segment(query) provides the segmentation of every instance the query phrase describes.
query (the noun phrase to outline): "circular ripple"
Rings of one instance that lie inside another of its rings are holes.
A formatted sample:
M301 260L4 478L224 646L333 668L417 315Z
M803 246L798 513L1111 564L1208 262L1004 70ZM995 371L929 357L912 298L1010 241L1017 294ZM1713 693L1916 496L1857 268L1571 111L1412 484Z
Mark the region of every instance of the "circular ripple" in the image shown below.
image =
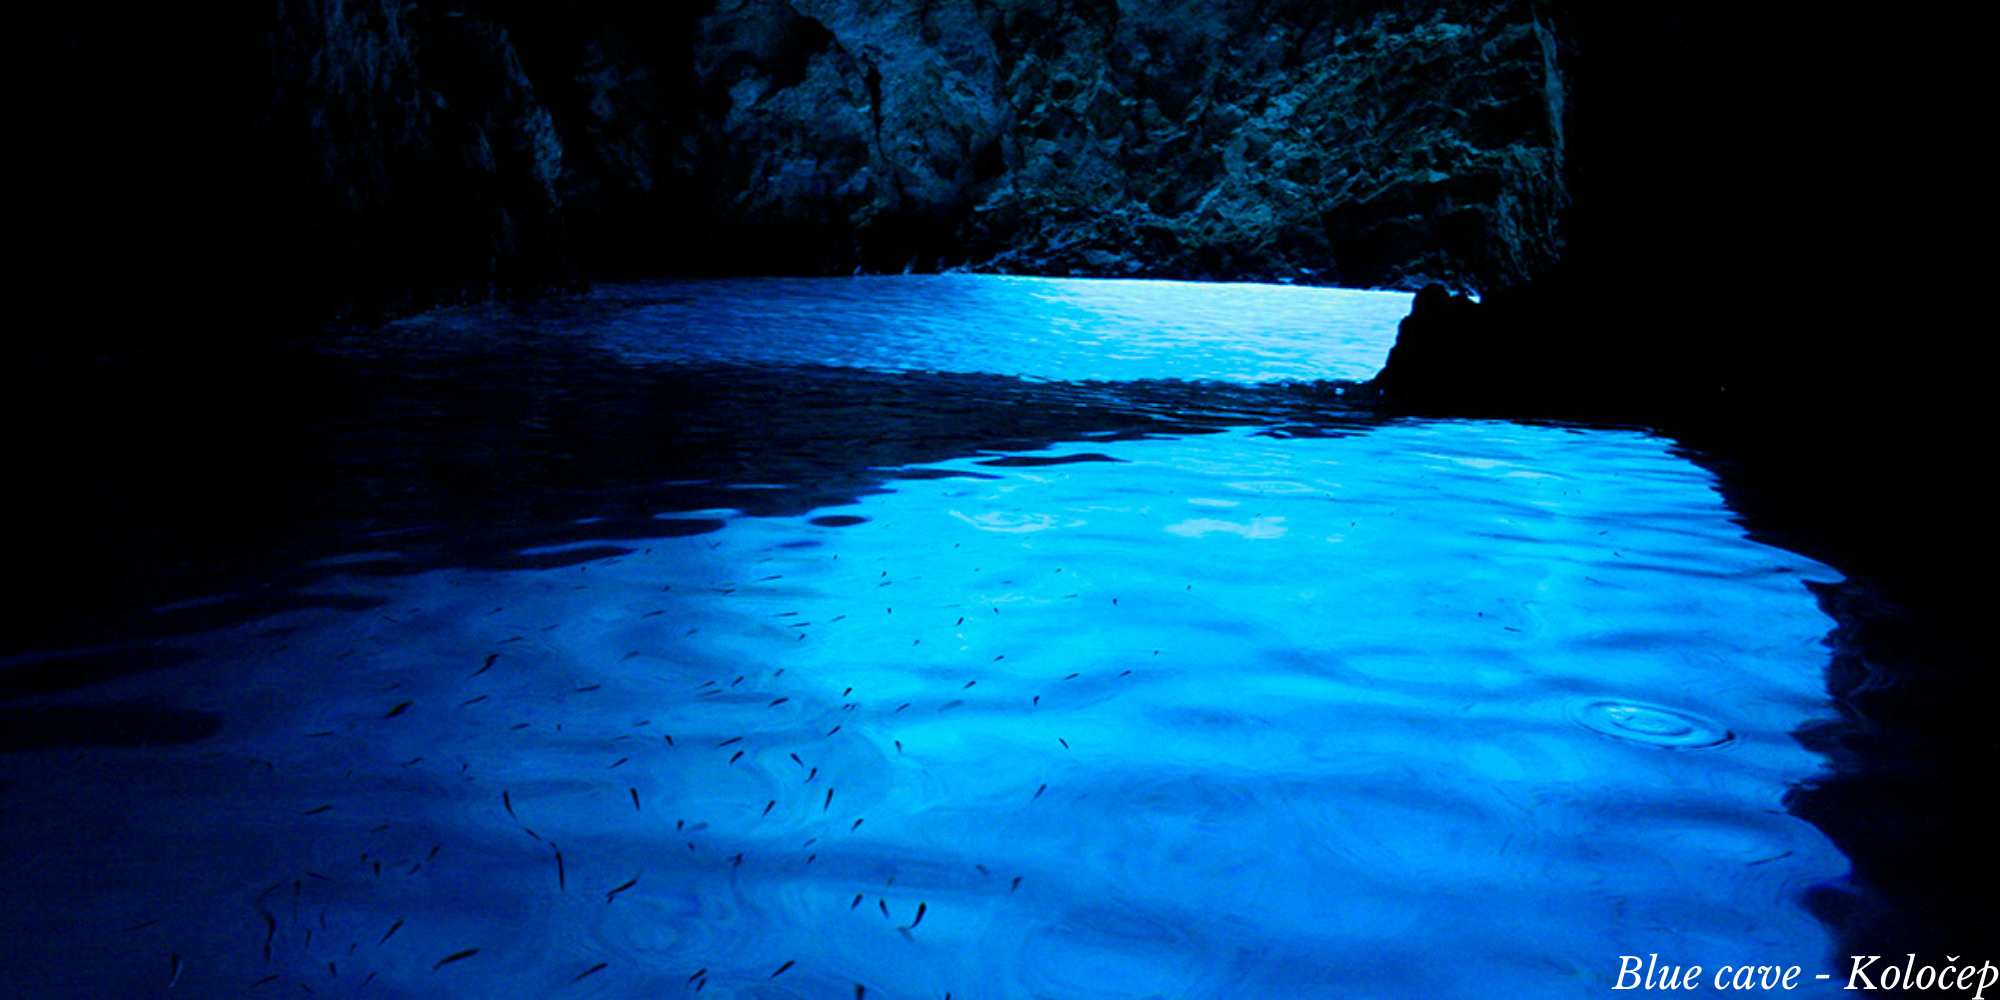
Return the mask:
M1719 724L1694 714L1662 706L1633 702L1601 700L1584 704L1575 710L1574 716L1581 725L1597 733L1634 742L1675 749L1696 749L1722 746L1734 741L1736 735Z

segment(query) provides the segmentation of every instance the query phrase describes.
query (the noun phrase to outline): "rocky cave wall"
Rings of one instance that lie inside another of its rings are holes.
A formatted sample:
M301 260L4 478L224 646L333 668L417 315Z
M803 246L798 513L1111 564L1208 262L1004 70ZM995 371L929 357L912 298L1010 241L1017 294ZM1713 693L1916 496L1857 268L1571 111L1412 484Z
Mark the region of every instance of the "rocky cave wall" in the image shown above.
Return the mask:
M1050 274L1250 279L1403 288L1438 279L1466 289L1512 284L1542 271L1561 249L1564 85L1540 0L1189 0L873 0L725 0L673 5L614 0L264 0L223 10L149 9L105 17L73 6L34 15L27 32L48 42L30 131L42 134L31 239L47 248L49 274L75 276L136 264L164 295L191 282L279 318L415 308L437 301L559 288L587 274L697 272L831 274L959 269Z
M732 268L771 259L772 233L804 230L815 256L784 262L802 271L971 269L1038 273L1255 279L1405 286L1431 278L1472 286L1518 281L1546 265L1558 244L1560 92L1549 50L1553 43L1526 3L1327 4L1283 1L845 4L822 0L725 0L699 24L698 88L712 113L695 135L704 224L730 236Z

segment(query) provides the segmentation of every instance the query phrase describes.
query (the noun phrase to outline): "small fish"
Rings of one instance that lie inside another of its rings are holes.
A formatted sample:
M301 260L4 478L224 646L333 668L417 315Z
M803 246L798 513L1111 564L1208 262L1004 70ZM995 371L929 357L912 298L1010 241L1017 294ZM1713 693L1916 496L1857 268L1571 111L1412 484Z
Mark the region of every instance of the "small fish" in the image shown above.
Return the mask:
M878 905L882 913L886 918L890 916L888 908L886 903L886 899L878 899Z
M833 798L835 789L830 787L827 792L823 805L823 813L829 809L832 798Z
M905 929L913 929L921 922L925 915L927 908L927 903L920 903L912 923Z
M398 919L385 933L378 942L378 947L386 943L404 924L404 920Z
M717 749L722 748L742 741L743 737L740 736L727 739L715 745Z
M599 690L603 686L600 684L594 684L585 686L574 688L576 693L585 693Z
M663 734L665 742L670 746L675 746L672 734Z
M635 786L630 789L631 798L636 811L641 809L639 795Z
M300 815L309 816L330 811L333 807L331 804L326 804L304 812Z
M732 764L742 757L746 751L739 750L730 758L729 763Z
M636 877L614 889L607 892L606 900L608 904L613 901L616 895L635 886L639 879Z
M629 758L620 758L620 759L607 767L606 769L614 769L629 761Z
M171 989L176 986L185 968L185 962L178 953L172 953L171 958L171 977L165 988Z
M1048 786L1043 783L1038 789L1033 798L1038 799L1046 790Z
M686 983L692 983L706 975L708 971L706 968L702 968L687 978Z
M497 661L501 654L496 652L488 655L485 660L483 665L470 677L476 677L485 672Z
M787 961L771 974L771 978L775 978L788 970L795 965L795 961Z
M861 818L857 818L850 828L850 832L852 832L860 827L865 820Z
M801 766L806 766L796 753L791 753L787 755Z
M250 984L248 988L255 988L263 986L275 981L279 978L279 974L270 974Z
M476 948L458 952L446 957L435 964L433 968L434 973L445 965L460 961L475 955L481 950Z
M137 924L122 929L128 933L150 926L161 923L161 920L156 918L147 920Z
M488 699L488 695L480 695L462 702L460 707L466 707Z
M762 814L767 816L775 806L775 799L768 802Z
M864 894L857 893L850 905L850 910L858 908L859 903L864 899Z
M1065 739L1059 737L1058 740L1064 747L1066 749L1070 749L1069 745Z
M518 820L511 803L510 793L503 789L503 805L510 818Z
M566 890L566 875L563 857L558 846L551 840L550 845L553 851L556 864L558 870L559 890Z
M775 707L790 700L788 697L780 697L770 702L768 707Z
M397 717L410 708L413 702L409 701L403 701L384 714L381 718L385 719Z
M602 962L586 970L574 977L570 982L575 983L587 977L608 967L608 963Z
M1013 878L1010 888L1010 893L1017 891L1023 877L1018 876Z

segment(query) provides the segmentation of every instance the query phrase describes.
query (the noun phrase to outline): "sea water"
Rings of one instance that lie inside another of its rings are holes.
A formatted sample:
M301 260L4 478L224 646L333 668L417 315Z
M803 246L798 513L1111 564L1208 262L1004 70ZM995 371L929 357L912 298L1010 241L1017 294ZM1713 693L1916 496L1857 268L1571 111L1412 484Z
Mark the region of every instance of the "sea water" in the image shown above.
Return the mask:
M1797 996L1844 986L1826 931L1799 907L1803 891L1844 875L1846 861L1783 800L1823 767L1791 734L1825 715L1826 619L1805 586L1832 570L1744 537L1706 470L1642 429L1383 417L1348 405L1338 383L1379 369L1408 296L1322 289L946 276L898 279L681 281L610 284L584 299L442 311L316 347L310 399L284 427L304 469L242 539L289 570L147 612L210 614L201 626L11 659L13 677L121 656L147 665L19 701L57 721L132 705L210 722L142 746L65 730L0 756L9 906L0 923L9 981L37 996L296 995L394 997L1447 998L1613 996L1630 955L1677 967L1800 966Z

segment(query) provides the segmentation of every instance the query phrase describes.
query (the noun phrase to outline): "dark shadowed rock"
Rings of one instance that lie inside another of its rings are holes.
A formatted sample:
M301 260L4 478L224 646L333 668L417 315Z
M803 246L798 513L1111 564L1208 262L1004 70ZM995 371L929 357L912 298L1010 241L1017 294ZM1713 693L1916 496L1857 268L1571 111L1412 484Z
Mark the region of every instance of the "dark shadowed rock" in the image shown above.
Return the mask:
M47 43L28 131L38 151L28 241L51 249L35 266L79 297L102 272L142 275L143 288L119 301L122 319L168 305L309 324L464 299L559 290L588 273L730 272L832 274L960 269L1058 274L1255 279L1369 286L1499 287L1539 273L1559 251L1565 90L1556 59L1558 40L1534 4L1416 0L1328 5L1281 0L1028 4L736 0L668 5L612 0L543 5L510 0L267 0L211 10L152 9L128 18L96 18L67 8L35 14L25 31Z

